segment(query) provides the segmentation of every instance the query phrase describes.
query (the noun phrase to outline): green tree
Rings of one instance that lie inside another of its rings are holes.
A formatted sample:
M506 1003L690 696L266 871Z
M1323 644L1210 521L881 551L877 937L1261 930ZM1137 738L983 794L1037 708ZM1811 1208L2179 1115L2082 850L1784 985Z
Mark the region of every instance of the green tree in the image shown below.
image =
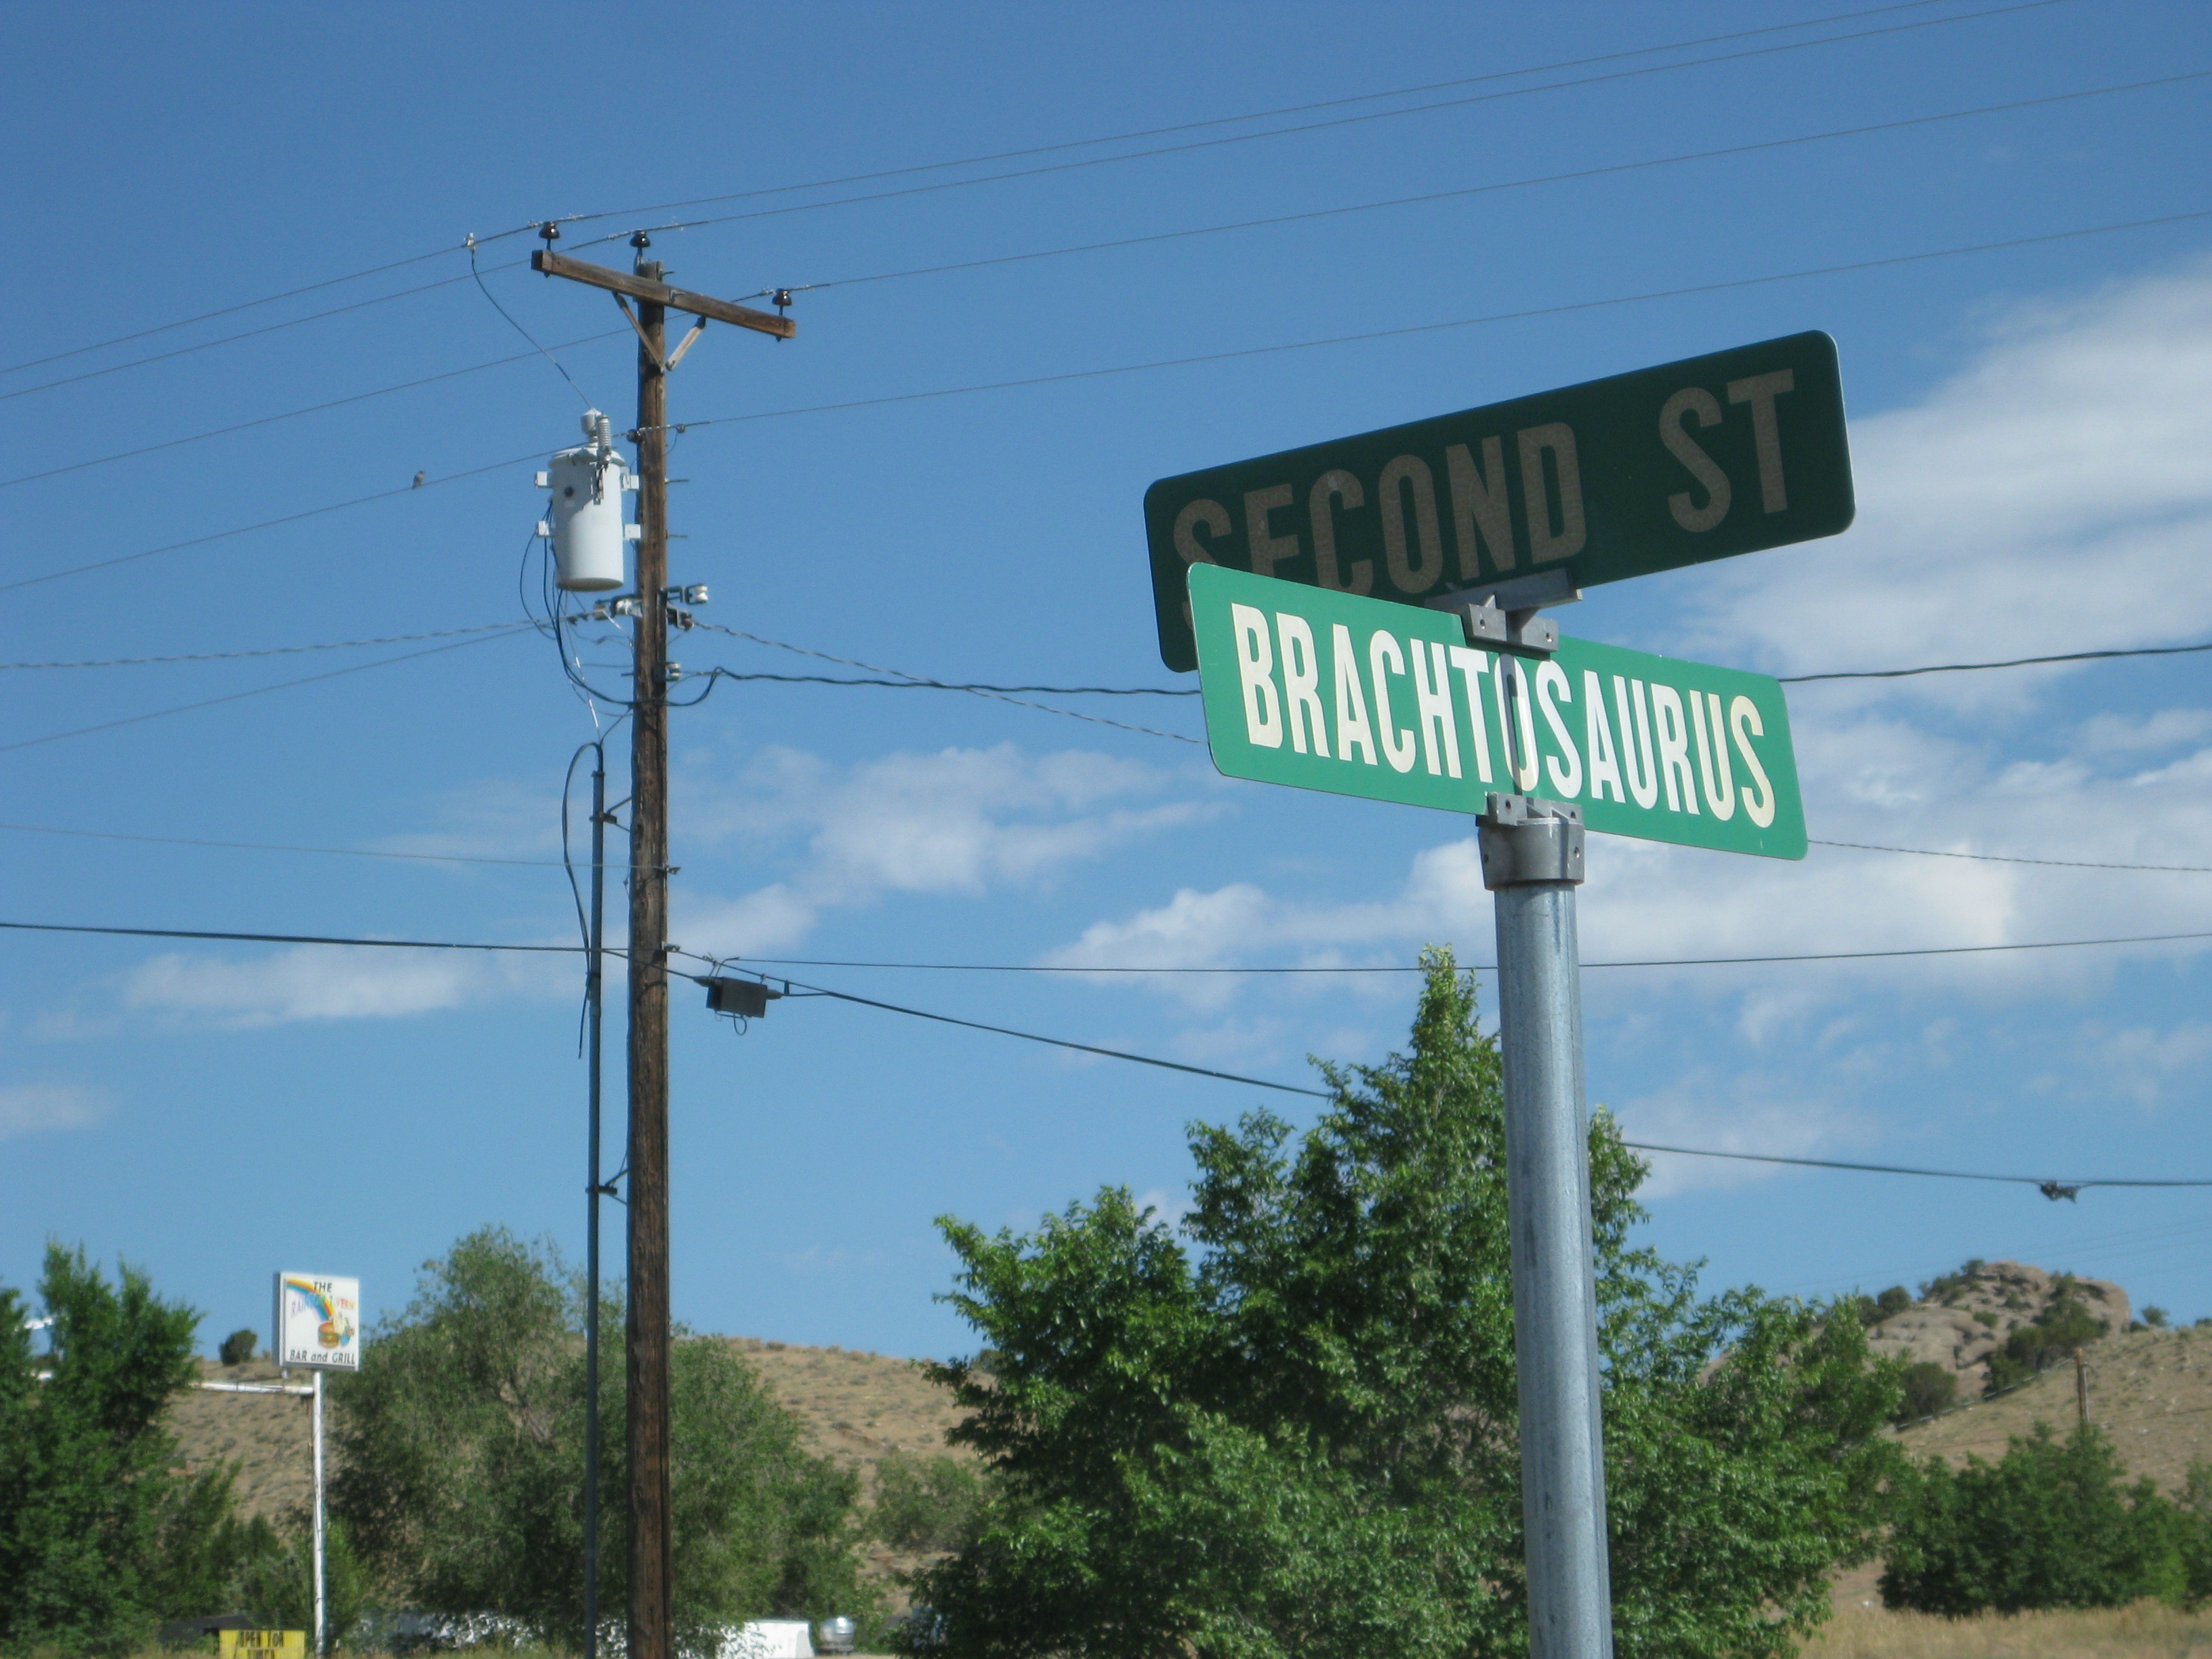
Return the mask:
M463 1237L444 1260L428 1263L415 1302L373 1331L357 1375L334 1379L339 1468L331 1496L367 1570L393 1600L432 1612L503 1613L562 1643L572 1639L582 1620L580 1488L585 1401L581 1297L556 1257L494 1227ZM854 1553L857 1477L802 1452L796 1425L726 1344L710 1338L679 1338L672 1355L674 1579L678 1618L690 1646L710 1645L708 1632L734 1620L774 1613L866 1613ZM610 1343L601 1367L602 1473L599 1604L607 1617L619 1616L624 1583L623 1375L619 1346ZM623 1329L619 1307L603 1309L603 1329Z
M933 1553L955 1550L971 1541L981 1522L985 1501L985 1486L975 1464L944 1455L925 1461L893 1449L877 1462L877 1490L869 1518L873 1534L895 1548L915 1553Z
M258 1334L250 1328L241 1328L234 1331L223 1340L218 1350L220 1363L226 1366L234 1366L245 1364L253 1358L258 1348Z
M1526 1651L1500 1061L1476 1026L1474 983L1433 951L1408 1052L1376 1067L1323 1066L1334 1101L1303 1136L1267 1113L1193 1131L1197 1204L1182 1229L1193 1247L1115 1188L1020 1236L941 1223L962 1263L952 1302L984 1339L988 1358L938 1368L969 1415L954 1435L985 1455L998 1492L973 1543L918 1577L916 1598L934 1611L908 1643L983 1659L1146 1659L1171 1652L1240 1659L1388 1650L1406 1659ZM1894 1455L1878 1435L1897 1398L1893 1367L1872 1365L1856 1313L1768 1300L1748 1290L1699 1301L1690 1273L1627 1245L1643 1167L1601 1115L1589 1141L1601 1293L1617 1644L1623 1657L1784 1653L1827 1612L1826 1570L1869 1552L1877 1488Z
M2176 1601L2188 1595L2191 1559L2182 1516L2147 1478L2130 1486L2110 1441L2091 1425L2061 1442L2040 1422L2030 1436L2011 1437L2005 1456L1994 1465L1970 1456L1961 1471L1935 1457L1899 1480L1893 1496L1893 1525L1880 1586L1886 1605L1957 1617L1989 1608L2008 1613L2035 1608L2116 1607L2149 1595Z
M112 1283L78 1251L48 1246L40 1289L48 1352L38 1353L18 1292L0 1288L0 1651L48 1645L82 1653L120 1650L142 1639L164 1611L167 1554L179 1536L179 1521L203 1510L228 1490L227 1470L192 1480L171 1474L176 1446L161 1423L167 1402L195 1377L196 1312L157 1296L145 1275L125 1265Z

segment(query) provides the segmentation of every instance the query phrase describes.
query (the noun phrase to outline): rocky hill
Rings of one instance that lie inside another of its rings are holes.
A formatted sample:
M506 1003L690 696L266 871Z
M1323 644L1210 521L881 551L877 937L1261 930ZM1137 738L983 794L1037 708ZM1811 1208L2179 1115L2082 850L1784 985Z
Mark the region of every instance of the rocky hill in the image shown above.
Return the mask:
M2045 1321L2065 1301L2077 1302L2107 1335L2126 1333L2132 1321L2132 1307L2126 1291L2112 1281L2060 1274L2013 1261L1976 1261L1923 1285L1919 1299L1906 1299L1900 1289L1885 1292L1879 1306L1894 1308L1870 1327L1869 1342L1877 1356L1940 1364L1957 1374L1960 1397L1978 1396L1990 1380L1992 1358L2019 1329Z

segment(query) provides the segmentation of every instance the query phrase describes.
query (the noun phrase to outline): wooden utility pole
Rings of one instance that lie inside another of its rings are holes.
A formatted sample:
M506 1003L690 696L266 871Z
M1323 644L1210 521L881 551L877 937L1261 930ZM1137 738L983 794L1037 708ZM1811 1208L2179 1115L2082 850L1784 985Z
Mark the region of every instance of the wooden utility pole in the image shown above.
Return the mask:
M2076 1379L2077 1412L2077 1427L2087 1429L2088 1419L2087 1396L2087 1373L2086 1362L2083 1350L2077 1346L2073 1352Z
M796 331L789 319L667 286L660 263L643 257L649 240L641 231L631 240L639 254L632 274L557 255L549 246L532 255L533 269L613 291L639 336L636 463L640 488L632 716L631 854L629 933L627 1402L628 1504L627 1659L673 1659L671 1502L669 1101L667 946L667 655L666 378L710 318L786 339ZM665 313L672 307L700 319L672 357L665 349Z

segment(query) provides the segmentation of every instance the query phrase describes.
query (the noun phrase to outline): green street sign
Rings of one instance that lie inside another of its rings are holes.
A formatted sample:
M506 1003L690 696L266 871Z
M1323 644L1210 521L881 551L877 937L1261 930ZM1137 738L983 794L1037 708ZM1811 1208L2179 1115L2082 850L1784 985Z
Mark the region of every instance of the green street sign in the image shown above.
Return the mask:
M1562 568L1582 587L1841 532L1856 511L1835 342L1815 331L1159 481L1146 493L1145 511L1162 657L1174 672L1198 666L1185 602L1184 570L1210 565L1408 605L1480 584Z
M1201 564L1187 572L1208 739L1217 769L1228 776L1470 813L1481 811L1490 793L1520 793L1578 804L1588 830L1781 859L1802 859L1808 846L1784 696L1771 678L1562 636L1552 656L1536 660L1468 647L1459 617Z

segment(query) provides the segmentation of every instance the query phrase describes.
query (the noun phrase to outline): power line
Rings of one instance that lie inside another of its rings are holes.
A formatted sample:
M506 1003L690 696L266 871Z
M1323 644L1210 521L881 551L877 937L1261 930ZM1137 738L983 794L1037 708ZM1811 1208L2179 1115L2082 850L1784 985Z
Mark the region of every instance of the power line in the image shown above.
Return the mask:
M0 921L0 930L92 935L374 948L417 949L540 954L581 954L586 946L368 938L365 937ZM1333 1101L1336 1092L1238 1074L908 1007L800 981L786 980L782 983L805 994L1017 1039L1281 1092ZM2161 1188L2212 1188L2212 1180L2102 1177L2062 1181L2041 1177L1966 1172L1678 1147L1624 1140L1632 1150L1779 1164L1941 1178L2031 1184L2055 1198L2094 1187ZM671 952L719 969L724 965L715 959L671 947Z
M769 197L1062 152L1069 149L1155 137L1442 90L1522 76L1551 72L1625 58L1685 50L1793 29L1811 28L1941 3L1942 0L1905 0L1905 3L1887 5L1726 33L1347 97L796 184L572 216L585 222Z
M538 860L417 853L300 844L253 842L159 836L34 824L0 822L0 830L43 835L210 848L319 854L425 862L555 868L563 867L560 860Z
M693 626L808 657L866 670L872 674L894 677L888 680L872 682L820 676L787 676L763 673L744 674L720 668L710 671L715 677L728 679L809 684L891 685L904 688L958 690L982 697L1142 734L1203 746L1204 740L1079 711L1033 702L1008 692L1033 688L1005 688L976 684L953 684L845 658L713 623L695 621ZM1061 688L1064 695L1086 690L1107 695L1146 694L1103 688ZM1188 695L1172 688L1148 693L1151 695Z
M1949 664L1876 671L1838 672L1777 677L1780 684L1801 684L1822 681L1898 678L1923 675L2122 658L2188 654L2212 651L2212 642L2172 647L2094 650L1993 661ZM2203 217L2199 214L2182 217Z
M1943 0L1905 0L1905 3L1887 5L1592 57L1280 108L957 159L724 195L586 214L558 216L553 222L567 223L836 186L1166 135L1419 94L1527 74L1536 74L1845 21L1942 3ZM0 367L0 374L12 374L293 298L465 251L465 241L37 358ZM536 229L543 221L535 220L510 230L471 238L478 246ZM383 298L392 299L465 279L454 277ZM331 312L293 320L314 321Z
M509 630L535 624L527 620L430 631L422 633L256 649L94 660L25 662L0 662L0 672L56 669L83 669L205 662L242 659L420 641Z
M1814 839L1809 844L1842 848L2043 866L2130 872L2212 874L2212 866L2199 866L2106 862L2046 859Z
M872 673L896 677L891 681L828 681L831 684L892 684L948 690L1066 695L1195 696L1201 694L1196 689L1182 687L1134 687L1069 686L950 683L840 656L702 620L695 620L694 627L811 658L866 670Z
M2164 934L1934 947L1917 947L1717 957L1583 961L1583 969L1640 969L1888 959L2212 940L2212 931ZM1306 966L1148 966L937 963L754 957L744 959L750 968L793 966L1000 973L1173 975L1339 975L1423 972L1419 965ZM1470 971L1494 971L1494 963L1470 964Z
M474 646L521 632L534 631L533 624L523 623L508 626L503 632L485 634L421 650L152 711L0 744L1 754L224 704Z
M78 934L377 948L443 950L490 952L581 954L582 946L535 944L509 944L423 939L382 939L348 936L66 924L0 921L0 930ZM611 954L622 954L608 947Z
M443 279L231 335L0 393L0 401L10 400L230 344L410 297L469 280L466 275Z
M2150 219L1765 276L1384 331L1100 368L675 423L674 430L824 413L1073 381L1516 320L1872 269L2203 219L2212 216L2210 210ZM403 486L137 552L0 584L0 592L109 568L410 493ZM428 481L428 484L446 483L541 458L542 450ZM2075 659L2065 656L2001 664L1956 665L1957 668L2009 666ZM2081 656L2159 654L2157 651L2116 651ZM1790 676L1791 683L1847 676Z
M114 567L335 513L542 459L545 452L539 450L453 473L306 509L268 520L208 533L180 541L0 584L0 593Z
M1470 198L1481 195L1583 180L1697 161L1728 158L1854 137L1865 136L2202 80L2212 71L2195 71L2170 76L1863 125L1380 200L1056 247L795 285L792 292L814 292L1138 246Z
M1624 1139L1622 1145L1635 1151L1842 1170L2031 1185L2051 1199L2069 1198L2091 1187L2212 1188L2212 1179L2096 1178L2059 1180L2048 1177L1931 1170L1913 1167L1679 1147ZM783 980L787 996L794 987L806 996L823 997L927 1020L1083 1053L1312 1098L1336 1100L1337 1091L1245 1076L1127 1051L1073 1041L893 1004L798 981ZM720 967L720 963L690 952L672 952ZM705 977L694 975L696 982L707 983Z
M462 252L462 245L457 244L297 288L121 335L46 356L0 367L0 374L13 374L198 324L419 264L447 254Z
M507 356L216 428L14 477L0 479L0 489L13 487L178 447L455 379L533 358L539 354L535 350ZM616 337L623 331L613 331L580 337L553 349L563 349Z
M1875 38L2070 3L2067 0L2022 0L2019 3L1981 11L1722 54L1452 99L1395 110L1382 111L1092 158L807 203L766 208L651 227L659 232L690 229L897 198L1213 149L1433 112L1648 76L1691 68L1742 61L1829 45ZM621 232L597 240L617 240Z
M1623 1140L1622 1144L1636 1150L1674 1155L1923 1177L2031 1185L2055 1199L2094 1187L2124 1188L2212 1188L2212 1179L2101 1178L2058 1181L2047 1177L1938 1170L1914 1167L1689 1148Z
M2198 210L2143 219L1887 257L1449 320L1109 367L677 422L672 428L680 433L700 428L849 410L1206 364L1591 311L1625 305L1733 291L1779 283L1863 271L2212 218L2212 210Z
M787 986L796 984L808 995L824 997L925 1019L1160 1068L1284 1092L1328 1099L1334 1097L1328 1091L1249 1077L1139 1054L1044 1036L912 1008L796 981L785 981Z
M825 676L789 675L763 672L743 673L718 667L704 671L702 677L731 681L887 687L894 689L925 689L963 691L985 698L1124 731L1204 747L1206 739L1126 722L1085 712L1036 702L978 686L960 686L898 680L842 678Z

